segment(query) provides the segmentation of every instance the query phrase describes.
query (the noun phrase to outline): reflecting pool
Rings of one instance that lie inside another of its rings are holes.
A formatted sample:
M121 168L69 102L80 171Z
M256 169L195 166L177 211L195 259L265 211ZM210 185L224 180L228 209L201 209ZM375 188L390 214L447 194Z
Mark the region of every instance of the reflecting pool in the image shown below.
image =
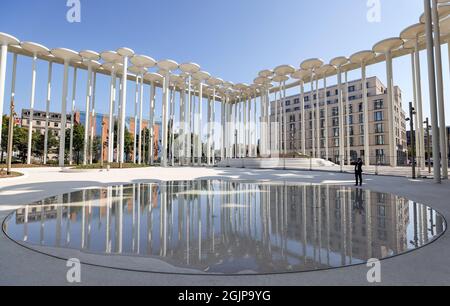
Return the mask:
M74 254L85 254L81 262L111 267L143 271L197 274L258 274L296 272L326 269L363 263L372 258L382 259L404 253L432 242L445 231L446 225L444 218L431 208L394 195L340 186L210 180L151 183L95 188L65 194L34 203L17 210L4 221L3 230L12 239L25 246L52 255L68 259Z

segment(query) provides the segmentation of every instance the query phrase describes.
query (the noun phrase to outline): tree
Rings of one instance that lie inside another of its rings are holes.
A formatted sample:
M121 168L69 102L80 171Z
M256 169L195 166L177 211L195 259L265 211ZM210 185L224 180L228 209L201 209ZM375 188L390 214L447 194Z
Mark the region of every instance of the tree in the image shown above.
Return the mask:
M1 153L0 162L3 163L4 163L4 156L7 151L8 135L9 119L10 118L5 115L3 115L2 131L1 144Z
M84 138L85 130L84 126L78 123L75 123L73 127L73 152L75 156L75 160L77 165L79 165L81 160L82 154L84 150ZM66 141L65 146L66 154L68 154L70 150L70 139L71 129L67 129L66 132Z
M28 129L26 128L16 126L15 128L14 126L14 135L13 137L14 149L19 152L19 157L23 164L25 164L27 159L28 138Z
M39 157L43 162L45 143L45 135L43 135L39 133L33 133L33 144L32 149L33 155ZM54 133L55 132L49 131L48 134L48 141L47 139L48 147L48 153L49 153L53 152L54 148L57 147L59 142Z

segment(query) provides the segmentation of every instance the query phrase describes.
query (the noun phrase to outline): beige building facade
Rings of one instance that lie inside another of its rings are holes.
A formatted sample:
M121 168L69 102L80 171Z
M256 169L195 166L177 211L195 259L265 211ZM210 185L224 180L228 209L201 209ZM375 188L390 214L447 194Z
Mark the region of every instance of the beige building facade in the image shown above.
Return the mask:
M334 85L326 89L320 88L318 98L316 89L312 92L305 92L305 109L302 113L300 95L290 96L285 99L287 123L287 156L299 155L302 150L301 128L302 116L305 115L306 152L307 156L314 156L313 139L316 135L314 131L316 123L315 111L318 101L320 106L320 157L326 160L326 142L328 146L328 159L336 163L340 162L339 150L340 144L340 130L339 125L340 115L338 86ZM387 87L376 77L367 78L367 86L369 109L369 129L370 165L390 165L390 146L394 146L397 151L397 162L400 166L407 162L406 115L402 103L402 93L399 87L394 87L393 99L394 127L393 131L389 129L389 112L387 92ZM353 162L358 158L364 159L366 153L364 146L364 113L362 80L348 81L347 90L344 82L343 100L346 107L344 127L344 140L345 154L343 158L345 163ZM275 123L276 103L271 101L271 120ZM278 111L282 119L282 109L280 100L278 100ZM282 120L279 139L282 139L284 122ZM325 94L327 103L327 112L325 112ZM328 139L326 139L325 127L328 129ZM328 114L328 121L324 120L326 113ZM389 140L394 139L392 132L395 137L395 143ZM285 144L283 140L281 148Z

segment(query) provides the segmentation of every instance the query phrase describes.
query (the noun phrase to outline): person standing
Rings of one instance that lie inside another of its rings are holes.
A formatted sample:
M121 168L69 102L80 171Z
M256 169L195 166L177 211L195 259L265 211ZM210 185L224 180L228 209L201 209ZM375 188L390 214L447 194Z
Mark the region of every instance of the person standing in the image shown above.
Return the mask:
M361 158L359 158L355 164L355 173L356 185L354 186L362 186L363 181L362 177L363 171L363 162Z

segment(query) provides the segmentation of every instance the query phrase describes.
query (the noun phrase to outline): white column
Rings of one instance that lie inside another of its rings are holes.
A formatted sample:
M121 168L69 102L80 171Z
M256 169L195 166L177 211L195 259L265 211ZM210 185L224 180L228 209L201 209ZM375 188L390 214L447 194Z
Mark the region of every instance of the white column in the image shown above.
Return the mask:
M14 130L14 117L15 99L16 87L17 65L17 61L18 57L17 53L15 53L13 59L11 90L10 111L10 119L8 127L8 135L13 135ZM10 172L13 154L13 137L8 137L7 148L7 172ZM0 117L2 117L1 114ZM1 138L0 141L1 143Z
M74 125L75 108L76 102L76 87L77 73L77 69L75 66L74 71L73 81L72 96L71 119L71 123L69 146L69 164L72 165L73 163L73 145ZM85 138L86 136L87 126L86 125L85 132Z
M344 144L345 139L344 136L344 106L343 99L342 78L342 72L340 67L338 67L338 89L339 111L339 155L340 165L344 165L344 157L345 153Z
M430 97L430 104L431 120L433 140L433 159L434 177L435 183L441 184L441 167L440 144L440 137L436 137L439 133L438 103L437 99L436 88L436 80L435 59L433 49L433 28L432 21L430 0L424 0L425 21L426 29L427 54L428 58L428 74Z
M192 119L193 115L192 111L192 77L190 74L188 77L188 97L186 105L187 107L187 113L188 119L187 117L185 121L186 127L186 154L185 152L186 158L186 164L190 166L191 164L192 166L192 156L191 152L192 146Z
M317 127L315 125L315 117L314 98L314 80L313 75L314 77L313 71L311 71L311 83L310 102L310 108L312 116L312 131L311 135L312 143L312 152L313 152L312 156L313 158L317 158L316 148L316 144L315 142L316 136L315 138L316 133L315 131Z
M0 144L2 140L2 124L3 117L2 115L3 113L5 93L6 71L7 65L8 45L6 44L2 44L1 47L0 54L1 52L0 65Z
M29 125L28 130L28 134L27 155L27 164L29 165L31 164L32 150L32 142L33 126L34 108L35 100L36 78L36 72L37 54L33 54L32 69L32 83L31 87L30 108ZM2 116L2 113L0 113L0 116Z
M93 71L93 81L91 110L90 137L90 143L89 148L90 152L89 153L89 163L93 165L93 157L94 151L93 144L95 136L96 114L96 104L95 106L96 98L96 93L97 73ZM100 145L103 146L103 143ZM103 156L100 157L103 158Z
M419 132L419 136L416 140L419 144L420 150L420 154L419 165L421 170L425 170L425 143L424 139L425 135L424 130L423 105L421 73L420 55L419 42L419 37L416 38L415 53L415 58L416 68L415 75L416 73L417 95L417 110L416 108L418 120L420 124L417 128Z
M92 64L88 62L88 72L87 85L86 94L85 115L85 121L84 142L83 161L83 165L87 165L88 157L89 134L90 112L90 107L92 92ZM73 132L73 124L72 126L72 134Z
M143 81L144 83L143 75L141 75L140 90L140 95L139 116L139 137L138 146L139 144L138 155L139 156L138 161L138 162L140 166L145 159L143 155L143 135L144 131L143 126L143 104L144 86Z
M113 161L114 147L114 109L116 93L116 78L115 67L113 67L112 70L111 76L110 91L109 110L108 133L108 169Z
M67 106L68 84L68 77L69 61L65 59L64 66L64 71L63 88L62 95L61 118L61 129L59 153L59 165L60 167L64 167L65 163L65 134L66 130L67 112Z
M348 88L349 86L348 77L348 73L346 70L345 74L345 78L346 88L345 93L346 91L346 99L345 97L346 103L346 108L347 114L346 118L347 124L347 135L346 139L347 143L347 165L350 166L351 164L351 155L350 130L351 130L350 125L350 114L349 109L350 105L349 96L349 92Z
M226 144L226 118L226 103L226 99L223 95L221 102L221 151L220 149L221 157L221 162L223 162L224 161Z
M45 123L44 142L44 165L48 164L47 163L48 153L48 141L49 123L50 115L49 115L51 99L51 91L52 73L52 69L53 63L49 61L48 72L47 90L46 109L46 119Z
M302 153L305 157L306 155L306 118L305 103L304 80L300 80L300 89L301 117L302 115L301 122L301 139Z
M122 90L121 106L120 127L120 156L119 163L122 164L125 162L125 147L124 149L125 143L124 141L125 137L125 125L126 117L127 83L127 79L128 73L127 75L128 67L128 57L124 56L123 63L123 67Z
M174 132L175 126L174 119L175 99L176 89L176 85L174 84L172 88L171 94L170 105L170 121L169 119L170 125L170 142L169 155L171 158L171 165L173 168L174 164L174 138L175 130Z
M284 169L285 167L285 163L287 155L288 140L287 137L288 122L286 106L286 81L283 81L282 85L283 87L283 108L284 128L284 148L283 152L284 156Z
M324 91L324 116L325 122L324 124L325 128L324 133L325 141L324 146L325 144L325 158L328 162L329 158L329 147L328 128L329 130L328 123L328 116L327 89L327 77L325 72L323 77Z
M162 113L162 147L161 166L163 167L167 167L168 163L167 157L168 141L168 109L170 96L169 93L169 88L170 76L169 72L166 72L164 76L163 90Z
M133 163L136 163L137 149L137 143L138 123L138 113L139 93L139 76L136 76L135 88L135 92L134 111L134 118L133 145Z
M185 164L186 140L186 129L185 131L186 123L186 95L185 84L184 82L182 86L180 89L180 115L179 113L180 119L180 129L178 138L179 146L178 153L179 151L179 162L180 166Z
M443 77L442 57L441 42L441 34L439 21L438 6L438 0L432 0L433 7L432 12L432 17L433 21L435 54L436 61L437 91L438 100L439 120L440 142L441 149L442 167L442 176L444 180L447 180L449 176L448 171L448 141L446 125L445 110L444 82Z
M316 95L317 99L316 106L316 116L315 120L316 124L316 138L317 154L316 158L322 158L321 154L320 135L321 130L320 121L320 99L319 82L319 78L317 74L316 77Z
M202 116L203 89L203 85L200 81L199 87L199 91L198 112L198 123L197 121L198 127L198 136L197 159L198 157L197 162L198 166L202 166L202 155L203 151L202 144L202 127L203 123Z
M155 132L154 128L155 122L155 92L156 88L154 82L151 82L150 89L150 109L149 126L150 134L149 153L150 159L149 163L152 167L154 164L154 157L155 159L154 153L155 149L154 145L155 141Z
M415 133L415 143L416 159L418 162L419 167L417 169L418 173L417 173L419 178L421 176L420 157L421 156L420 149L420 127L421 123L419 123L419 119L417 113L418 108L417 95L417 89L416 70L414 50L411 53L411 69L412 73L413 93L413 102L414 108L416 112L416 116L414 117ZM412 137L412 131L411 132L410 137ZM412 120L412 118L409 119Z
M369 104L367 95L368 95L367 87L366 72L366 63L364 62L363 61L361 69L362 73L362 88L363 96L364 118L364 144L365 156L364 161L365 159L365 165L368 166L370 165L370 150L369 127ZM348 105L348 100L347 103Z
M390 158L390 163L391 167L397 167L397 148L395 132L394 118L394 89L393 74L392 59L392 55L391 51L387 51L386 56L387 82L387 90L389 125L390 141L389 139L390 146L389 144L390 154L389 152Z

